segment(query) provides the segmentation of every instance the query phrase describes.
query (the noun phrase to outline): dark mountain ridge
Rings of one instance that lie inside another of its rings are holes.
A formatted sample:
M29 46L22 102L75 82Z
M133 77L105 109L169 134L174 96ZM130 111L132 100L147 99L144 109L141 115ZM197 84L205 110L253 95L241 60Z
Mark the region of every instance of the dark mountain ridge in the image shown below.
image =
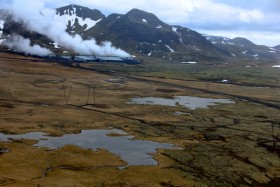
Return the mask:
M114 45L125 49L129 51L148 56L152 56L161 57L167 54L174 57L179 53L185 53L187 52L199 56L202 51L207 51L205 54L221 56L224 55L210 42L200 34L190 29L178 26L171 26L161 21L153 14L142 11L143 10L133 9L124 15L114 14L110 15L96 24L96 26L90 29L83 34L85 38L93 36L99 41L107 40L112 41Z
M70 5L59 8L57 8L57 15L58 15L64 20L66 25L67 25L67 31L74 34L80 34L84 32L86 30L92 27L99 21L105 18L105 14L104 16L99 10L95 9L91 9L77 5Z
M279 50L280 50L280 45L276 45L278 46L274 46L273 48Z
M114 46L125 50L134 55L147 56L179 61L198 60L218 60L223 61L234 58L247 59L276 59L280 56L276 46L275 48L270 48L266 46L262 46L256 45L252 42L244 38L237 38L231 39L223 37L204 35L185 27L168 25L162 21L155 15L138 9L133 9L124 15L120 14L112 14L106 17L98 9L91 9L77 5L72 5L57 8L58 19L63 20L67 26L67 31L72 35L79 34L85 39L95 38L99 44L104 41L111 41ZM13 33L17 33L27 38L31 39L32 43L36 43L49 48L57 53L61 53L66 49L55 47L54 42L39 34L26 31L23 24L14 22L7 19L7 11L0 11L0 19L6 20L3 30L3 36L8 35Z
M279 51L274 46L273 48L263 45L257 45L245 38L238 37L233 39L231 39L224 37L216 36L204 35L210 42L218 48L228 52L233 58L244 59L261 60L265 60L269 59L271 60L275 60L279 59L280 55Z
M62 7L55 9L57 10L57 14L61 16L66 14L72 16L72 15L76 15L76 16L80 17L85 20L87 18L89 18L96 21L100 19L106 18L104 17L106 16L102 14L99 10L95 9L89 9L89 8L77 5L72 4L67 6Z

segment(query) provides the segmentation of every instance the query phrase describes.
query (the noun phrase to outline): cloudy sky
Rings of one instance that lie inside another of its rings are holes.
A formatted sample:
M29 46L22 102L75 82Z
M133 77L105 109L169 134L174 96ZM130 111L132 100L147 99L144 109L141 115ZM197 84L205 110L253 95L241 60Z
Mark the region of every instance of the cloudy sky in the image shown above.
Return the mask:
M124 14L133 8L141 9L153 13L165 22L169 24L185 26L203 33L224 36L232 38L235 37L245 37L251 40L257 44L263 44L271 46L280 45L280 0L172 0L139 0L135 1L127 0L58 0L36 0L39 1L44 2L47 8L55 8L71 4L76 4L94 9L99 9L103 14L108 15L111 13L120 13ZM6 8L14 0L0 0L0 7ZM31 7L32 9L32 5L27 5Z

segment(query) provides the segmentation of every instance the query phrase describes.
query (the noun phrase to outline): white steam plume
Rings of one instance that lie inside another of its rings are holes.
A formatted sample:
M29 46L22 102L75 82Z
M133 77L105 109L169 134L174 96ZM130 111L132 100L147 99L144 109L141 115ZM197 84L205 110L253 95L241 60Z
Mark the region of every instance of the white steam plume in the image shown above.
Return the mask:
M129 57L130 55L126 52L120 49L113 47L111 43L107 41L102 43L100 46L97 44L95 39L88 40L84 40L78 35L73 36L69 35L66 31L66 27L65 23L56 18L56 10L46 9L43 3L36 0L13 0L12 9L13 14L16 21L23 21L29 30L32 31L37 32L48 37L50 39L57 43L61 46L68 49L72 50L77 53L83 55L89 55L110 56Z
M30 40L28 39L26 39L21 36L17 35L14 35L12 36L4 42L3 41L3 45L12 49L17 52L22 52L26 54L26 55L30 55L45 56L53 55L53 54L49 49L43 48L42 47L38 45L33 45L32 47Z

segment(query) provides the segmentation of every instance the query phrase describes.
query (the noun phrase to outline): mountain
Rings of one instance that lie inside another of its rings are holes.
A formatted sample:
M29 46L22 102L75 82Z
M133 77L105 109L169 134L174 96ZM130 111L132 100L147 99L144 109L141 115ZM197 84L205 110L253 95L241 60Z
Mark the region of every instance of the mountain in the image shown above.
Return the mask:
M158 19L155 15L138 9L133 9L124 15L116 14L112 14L99 22L92 28L84 32L83 37L86 38L95 37L99 42L107 40L112 41L114 45L130 52L130 53L148 56L172 58L183 58L180 60L189 60L187 59L183 59L185 55L190 59L197 58L197 55L204 59L218 58L223 55L212 43L207 40L200 34L190 29L178 26L171 26Z
M275 49L280 50L280 45L276 45L278 46L272 47Z
M233 57L235 58L246 59L262 60L269 59L279 59L280 55L280 51L278 51L275 47L273 48L267 46L261 45L257 45L245 38L238 37L233 39L231 39L224 37L216 36L212 36L204 34L207 40L208 40L214 45L218 48L227 52Z
M166 59L179 62L192 61L224 61L234 59L279 59L280 55L277 46L273 48L257 45L244 38L236 38L232 39L216 36L203 35L195 31L185 27L168 25L162 21L155 15L138 9L133 9L125 14L112 14L107 17L98 10L71 4L73 5L61 7L56 9L57 12L56 19L62 21L67 27L67 32L72 35L76 34L81 35L83 39L88 39L95 38L99 44L104 41L108 41L112 42L113 46L123 49L136 56L146 56ZM27 31L24 24L9 20L9 14L4 10L0 11L0 42L2 42L6 36L15 33L30 39L32 44L37 44L50 49L56 53L62 53L67 50L62 48L55 42L37 33Z

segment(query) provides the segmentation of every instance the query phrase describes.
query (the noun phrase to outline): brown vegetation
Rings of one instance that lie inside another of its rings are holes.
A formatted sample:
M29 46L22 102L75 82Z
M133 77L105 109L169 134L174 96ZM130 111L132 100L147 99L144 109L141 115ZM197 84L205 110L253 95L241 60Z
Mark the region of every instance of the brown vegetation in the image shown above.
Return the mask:
M127 104L130 97L144 96L171 97L175 94L216 98L230 97L223 94L215 95L202 90L216 91L249 97L267 102L278 99L279 93L276 88L261 88L242 87L213 83L205 87L206 83L198 82L185 82L181 80L146 78L157 82L145 81L124 76L125 83L113 83L105 81L116 77L92 71L60 66L55 63L44 63L30 58L0 53L0 132L7 134L19 134L29 132L46 132L56 137L68 133L78 133L84 129L105 129L114 128L121 129L132 135L137 139L148 140L175 144L183 149L160 150L154 155L159 164L158 166L136 166L119 169L127 164L117 156L105 150L92 151L69 145L56 150L32 147L35 141L31 140L17 140L10 142L0 142L0 147L9 150L0 154L0 186L248 186L275 185L280 177L279 141L279 126L280 118L278 109L257 103L247 101L232 97L236 104L220 105L206 109L191 110L179 106L173 107L138 105ZM89 87L95 87L95 95L89 93ZM174 115L178 110L188 115Z

